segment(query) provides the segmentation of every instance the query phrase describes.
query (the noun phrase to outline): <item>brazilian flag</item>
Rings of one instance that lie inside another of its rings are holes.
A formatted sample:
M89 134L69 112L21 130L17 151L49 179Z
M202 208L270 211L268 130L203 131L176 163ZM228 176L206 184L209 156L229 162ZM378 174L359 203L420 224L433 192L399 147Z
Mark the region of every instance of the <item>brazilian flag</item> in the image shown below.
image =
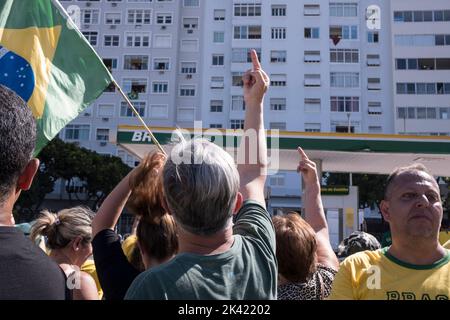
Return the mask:
M0 83L14 91L26 101L36 119L38 131L36 154L69 122L73 119L96 99L113 81L112 77L102 61L75 25L58 1L54 0L0 0Z

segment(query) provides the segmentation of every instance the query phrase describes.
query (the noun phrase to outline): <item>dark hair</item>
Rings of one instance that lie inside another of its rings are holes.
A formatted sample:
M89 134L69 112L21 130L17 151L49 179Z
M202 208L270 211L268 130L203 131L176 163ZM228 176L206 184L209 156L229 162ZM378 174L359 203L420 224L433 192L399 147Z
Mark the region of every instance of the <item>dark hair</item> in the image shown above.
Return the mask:
M0 85L0 203L4 201L17 181L18 178L25 168L32 156L36 141L36 124L31 110L24 101L15 93L4 86Z
M423 172L427 174L433 179L433 176L427 168L422 164L420 163L416 163L418 164L413 164L408 166L396 168L388 177L385 186L384 198L386 201L389 197L390 191L397 177L403 173L408 172Z
M316 254L317 246L314 229L297 213L291 212L285 215L277 215L272 218L276 235L276 254L278 262L279 273L288 280L292 282L299 282L303 283L307 281L317 269L316 265L317 261Z

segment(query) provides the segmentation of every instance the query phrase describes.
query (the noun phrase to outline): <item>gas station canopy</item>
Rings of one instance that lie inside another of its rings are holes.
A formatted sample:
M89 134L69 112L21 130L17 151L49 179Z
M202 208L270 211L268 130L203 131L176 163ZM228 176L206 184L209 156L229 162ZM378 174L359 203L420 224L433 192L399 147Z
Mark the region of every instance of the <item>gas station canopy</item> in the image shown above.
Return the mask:
M389 174L394 168L415 163L422 163L436 176L450 176L450 137L444 136L423 136L371 134L294 132L280 131L277 140L275 131L267 130L269 158L278 163L279 170L296 170L299 159L297 147L301 146L311 159L321 160L322 171L383 174ZM148 133L143 126L134 126L122 125L118 127L116 142L111 140L141 160L149 152L156 149ZM242 130L220 129L183 129L184 135L201 136L222 146L220 141L226 141L226 151L235 157ZM153 127L152 132L168 154L171 148L171 139L176 128L168 127Z

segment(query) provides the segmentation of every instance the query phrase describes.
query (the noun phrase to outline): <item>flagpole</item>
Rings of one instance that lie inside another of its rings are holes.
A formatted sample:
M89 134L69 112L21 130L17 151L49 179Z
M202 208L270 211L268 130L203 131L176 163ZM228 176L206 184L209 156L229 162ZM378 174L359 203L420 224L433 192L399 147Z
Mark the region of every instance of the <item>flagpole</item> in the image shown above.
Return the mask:
M167 156L166 152L164 150L150 129L145 123L138 112L132 104L128 97L114 79L113 80L112 84L113 83L125 100L129 106L143 125L150 135L152 141L165 156Z

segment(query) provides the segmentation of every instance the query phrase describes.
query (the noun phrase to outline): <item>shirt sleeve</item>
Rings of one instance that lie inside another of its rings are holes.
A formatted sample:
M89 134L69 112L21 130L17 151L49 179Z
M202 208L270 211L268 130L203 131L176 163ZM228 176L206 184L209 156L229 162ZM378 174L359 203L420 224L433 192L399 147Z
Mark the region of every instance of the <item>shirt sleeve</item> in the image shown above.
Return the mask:
M355 300L352 283L351 268L350 262L345 260L341 264L336 276L333 282L331 290L331 294L328 299L331 300Z
M124 297L127 290L135 278L139 275L139 271L134 268L128 261L122 249L119 236L114 231L109 229L105 229L98 233L92 241L94 260L99 280L104 293L105 300L123 300Z

